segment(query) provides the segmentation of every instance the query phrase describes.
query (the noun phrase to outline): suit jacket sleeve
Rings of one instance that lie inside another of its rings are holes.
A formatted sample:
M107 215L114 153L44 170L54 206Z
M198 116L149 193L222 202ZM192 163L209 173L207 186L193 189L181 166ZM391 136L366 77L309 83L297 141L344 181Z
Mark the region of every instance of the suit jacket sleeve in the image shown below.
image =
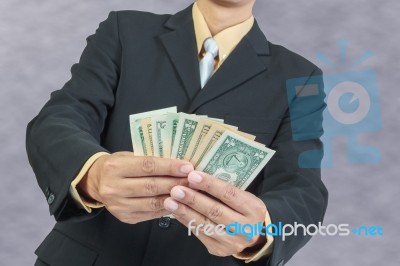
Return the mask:
M284 225L297 223L306 225L317 224L323 220L327 205L328 193L324 185L321 180L321 172L320 167L314 168L303 168L299 167L299 155L305 151L314 150L319 150L321 156L311 156L301 159L311 160L315 163L320 164L322 157L322 144L319 138L323 134L322 123L322 113L325 108L323 89L320 90L323 95L306 108L293 108L293 110L301 110L302 114L296 113L296 118L291 113L288 109L286 116L282 121L280 127L276 136L272 143L271 148L277 151L266 167L264 173L264 179L260 188L260 197L266 205L269 211L271 217L272 223L277 225L280 221ZM273 252L270 258L270 265L283 265L302 247L310 240L310 236L304 236L302 231L299 230L297 236L287 236L284 242L280 236L274 236L274 247ZM296 122L302 124L301 129L305 132L299 132L305 137L294 142L292 130L292 119L300 119ZM318 80L322 86L322 72L317 68L309 75ZM289 106L294 103L289 101Z
M86 161L93 155L99 152L109 152L100 145L101 136L109 110L113 107L115 91L118 85L121 57L121 47L118 32L117 13L111 12L106 20L101 23L95 34L87 37L87 45L82 54L79 63L73 65L71 69L72 76L62 89L52 93L50 99L36 117L27 126L26 144L29 161L34 171L40 187L46 196L51 214L55 216L56 220L63 220L72 218L85 219L96 214L97 211L89 215L75 204L69 193L69 189L72 181Z

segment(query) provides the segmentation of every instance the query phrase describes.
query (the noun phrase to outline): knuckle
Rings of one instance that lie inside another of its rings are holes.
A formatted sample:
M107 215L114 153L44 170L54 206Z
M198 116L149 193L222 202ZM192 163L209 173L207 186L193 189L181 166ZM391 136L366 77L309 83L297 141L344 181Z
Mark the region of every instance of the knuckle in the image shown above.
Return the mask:
M197 197L196 193L190 193L192 194L188 197L188 200L187 204L191 206L195 205L197 201Z
M158 186L156 181L155 178L151 178L146 181L144 186L145 194L148 195L152 196L153 195L157 195L158 191Z
M154 197L150 199L150 209L154 211L157 211L161 209L163 205L163 203L161 199L159 198L154 198Z
M254 209L256 213L259 213L263 215L263 218L266 214L266 207L264 203L260 200L256 201L255 201L253 205L253 209Z
M119 163L118 160L116 160L112 158L108 158L107 161L106 159L103 165L103 169L106 171L112 171L118 168L119 167Z
M173 160L169 160L167 169L168 173L168 175L173 176L176 171L175 172L176 166Z
M206 181L204 187L206 191L209 191L213 186L215 179L214 177L208 177Z
M237 191L235 187L229 184L225 185L225 186L223 190L223 194L222 197L226 200L231 201L237 198Z
M150 156L145 156L147 157L143 157L141 164L141 167L142 171L148 174L150 174L155 173L156 167L156 160L155 158Z
M223 213L222 206L220 204L216 204L211 208L209 209L208 213L208 217L212 220L217 219L222 217Z
M107 199L113 197L116 193L115 189L111 187L107 186L101 186L99 189L99 194L101 198L103 198Z

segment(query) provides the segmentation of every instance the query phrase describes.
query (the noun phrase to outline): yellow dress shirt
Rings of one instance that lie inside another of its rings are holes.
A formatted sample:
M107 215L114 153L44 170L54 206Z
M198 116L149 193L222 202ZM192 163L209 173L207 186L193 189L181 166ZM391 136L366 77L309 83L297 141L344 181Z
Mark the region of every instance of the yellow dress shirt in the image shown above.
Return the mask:
M72 182L69 190L72 197L80 208L85 209L88 213L92 213L92 208L99 208L104 207L104 204L100 203L95 203L86 201L83 197L80 196L77 190L77 186L78 184L86 174L95 161L99 158L104 155L108 155L108 153L103 152L99 152L90 157L83 166L78 174Z
M203 49L203 44L206 39L212 36L217 43L219 50L219 54L217 60L218 62L215 69L216 70L220 67L244 36L249 32L252 27L254 23L254 17L252 16L245 21L241 23L228 28L220 32L213 37L208 27L204 17L198 7L197 3L194 3L192 10L192 13L198 53L200 58L202 57L201 53Z
M219 68L242 39L251 29L254 23L254 17L252 16L243 22L226 29L213 36L210 31L203 15L198 7L197 3L194 3L192 11L193 20L197 46L197 50L199 55L199 60L202 56L203 44L206 38L213 37L218 45L219 53L216 63L215 72ZM87 173L89 169L98 158L108 153L101 152L95 154L87 160L76 177L72 182L70 188L70 193L73 198L80 208L84 209L90 213L93 208L100 208L105 206L101 203L86 202L84 198L80 197L76 187L77 185ZM267 243L259 250L249 252L245 251L234 255L233 256L239 259L245 260L246 263L257 260L266 255L270 254L272 250L272 244L274 240L272 236L267 235ZM265 225L271 224L271 220L268 212L265 221Z

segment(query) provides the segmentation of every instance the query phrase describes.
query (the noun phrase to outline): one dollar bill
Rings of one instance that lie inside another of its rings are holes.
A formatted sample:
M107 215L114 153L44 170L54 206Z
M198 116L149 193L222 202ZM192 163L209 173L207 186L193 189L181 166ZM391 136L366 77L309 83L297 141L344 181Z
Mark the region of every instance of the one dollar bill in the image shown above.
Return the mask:
M176 130L175 137L171 154L171 158L178 159L183 159L192 139L194 133L199 122L203 117L192 115L185 114L181 113L179 116L179 121Z
M208 152L196 168L196 170L202 171L210 175L214 176L231 184L241 189L245 190L274 155L275 151L265 147L261 144L247 139L233 132L225 131L219 138L215 144Z
M177 106L171 107L142 113L130 115L129 118L130 127L132 143L134 153L138 156L148 156L147 152L149 148L146 146L146 142L143 129L141 124L141 120L149 117L161 115L169 113L177 113Z

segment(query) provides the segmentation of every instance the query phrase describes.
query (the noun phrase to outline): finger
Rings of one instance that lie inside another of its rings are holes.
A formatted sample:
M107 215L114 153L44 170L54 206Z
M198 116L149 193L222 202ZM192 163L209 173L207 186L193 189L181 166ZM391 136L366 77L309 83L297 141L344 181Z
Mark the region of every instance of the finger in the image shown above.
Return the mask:
M203 230L205 225L211 225L215 227L216 225L215 223L203 215L189 207L177 201L170 197L168 197L164 202L164 208L172 213L177 219L178 220L187 227L190 225L194 226L201 225L198 230L200 230L199 232Z
M175 186L171 191L171 195L175 200L184 204L188 206L206 217L213 222L217 224L228 224L232 223L237 222L241 223L245 221L245 217L241 214L231 209L231 208L209 196L199 192L195 191L190 188L181 186Z
M133 212L154 212L158 211L163 210L165 209L163 204L165 200L169 196L159 196L155 197L135 198L121 198L111 206L108 208L114 212L132 213Z
M184 186L188 186L188 182L186 178L162 177L144 177L140 178L127 178L120 181L116 190L118 190L118 195L124 197L148 197L160 195L165 195L170 194L171 189L175 186L179 185Z
M176 218L179 221L189 229L190 229L193 234L199 237L199 236L204 235L208 237L219 241L223 236L228 236L225 232L225 224L220 224L218 225L207 217L188 206L181 203L172 198L167 198L164 202L164 206L166 210L170 211Z
M203 215L194 210L187 206L176 201L172 198L168 197L164 202L164 208L172 213L176 219L189 229L191 230L192 234L200 238L204 234L207 227L211 227L215 228L216 224Z
M167 198L164 203L165 208L173 213L177 220L187 227L190 230L191 234L195 235L205 246L210 254L218 256L229 256L235 253L230 251L229 239L224 239L227 235L222 227L219 231L215 229L217 225L206 217L198 212L183 204L178 202L171 198Z
M204 191L225 203L228 206L246 216L255 212L264 211L266 208L263 202L258 198L254 195L248 192L241 190L230 184L226 182L202 172L196 171L190 173L188 177L189 185L191 188L198 189Z
M124 155L116 158L111 159L106 162L106 167L111 170L118 172L121 176L130 177L158 176L165 176L186 177L193 169L193 165L186 161L163 158L160 158L148 156L141 157Z

